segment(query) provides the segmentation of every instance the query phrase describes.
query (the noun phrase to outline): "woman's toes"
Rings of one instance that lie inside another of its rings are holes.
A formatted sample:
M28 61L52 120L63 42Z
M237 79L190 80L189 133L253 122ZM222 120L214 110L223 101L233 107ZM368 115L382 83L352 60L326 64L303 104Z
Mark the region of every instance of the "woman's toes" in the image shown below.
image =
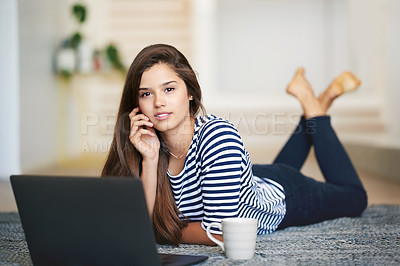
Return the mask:
M303 67L299 67L301 68L298 68L296 72L296 76L300 75L303 76L304 76L304 73L305 71Z
M343 93L356 90L359 86L360 86L361 82L354 74L348 71L346 72L344 72L334 80L334 84L335 83L341 87L342 93Z
M304 95L313 94L313 91L310 84L304 76L304 72L305 72L304 68L301 67L296 70L296 73L293 79L289 84L287 87L286 92L298 98L304 96Z

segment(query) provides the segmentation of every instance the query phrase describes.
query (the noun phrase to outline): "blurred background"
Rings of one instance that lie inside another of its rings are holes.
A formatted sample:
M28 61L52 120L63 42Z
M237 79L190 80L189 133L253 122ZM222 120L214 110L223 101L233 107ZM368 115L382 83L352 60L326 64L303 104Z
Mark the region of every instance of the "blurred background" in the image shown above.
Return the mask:
M99 176L112 140L113 130L126 71L136 54L145 46L156 43L167 43L175 46L187 56L198 76L204 95L206 111L227 118L238 128L254 163L270 163L295 126L301 113L300 104L284 92L297 67L305 66L307 77L317 93L321 92L343 71L350 70L362 80L362 85L357 91L345 95L335 102L330 112L335 129L370 188L379 188L377 193L387 198L373 202L400 203L399 195L400 129L400 74L400 1L393 0L102 0L1 0L0 5L0 120L1 124L0 147L0 201L9 203L11 196L8 180L10 174L47 174ZM311 153L305 173L321 178L315 159ZM3 210L13 209L10 203Z

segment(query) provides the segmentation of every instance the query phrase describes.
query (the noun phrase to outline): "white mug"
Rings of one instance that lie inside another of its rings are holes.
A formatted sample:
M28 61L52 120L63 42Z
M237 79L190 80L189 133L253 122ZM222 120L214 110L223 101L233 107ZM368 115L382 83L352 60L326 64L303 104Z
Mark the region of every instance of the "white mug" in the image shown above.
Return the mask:
M210 239L221 247L228 259L251 259L254 255L256 245L257 231L258 220L251 218L227 218L223 219L221 223L214 222L208 225L207 230L207 235ZM210 231L211 227L217 227L221 230L223 234L223 238L224 242L219 241L219 240L212 236Z

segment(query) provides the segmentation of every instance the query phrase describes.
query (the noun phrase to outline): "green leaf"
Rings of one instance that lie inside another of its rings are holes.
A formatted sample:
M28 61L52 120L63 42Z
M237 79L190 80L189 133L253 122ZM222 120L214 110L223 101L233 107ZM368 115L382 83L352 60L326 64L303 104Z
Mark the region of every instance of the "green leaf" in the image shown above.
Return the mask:
M76 32L71 36L70 41L70 47L74 48L75 49L77 48L82 39L82 34L81 36L80 32Z
M111 44L109 44L106 48L106 55L109 61L111 62L112 66L123 73L127 72L125 67L122 63L119 57L119 53L117 48L115 45Z
M78 23L82 24L86 19L86 7L84 5L80 4L74 4L72 8L72 12L76 19L77 19Z

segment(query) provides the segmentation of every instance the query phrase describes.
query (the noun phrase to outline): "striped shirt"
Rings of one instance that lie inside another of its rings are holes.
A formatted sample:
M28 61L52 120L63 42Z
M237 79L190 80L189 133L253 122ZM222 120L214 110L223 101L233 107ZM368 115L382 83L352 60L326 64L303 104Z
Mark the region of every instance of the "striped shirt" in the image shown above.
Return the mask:
M237 217L258 218L258 234L267 234L275 231L286 213L285 194L282 186L271 180L254 176L252 172L252 164L238 132L230 122L209 114L204 120L199 116L196 120L193 138L181 173L175 176L168 173L177 207L181 213L180 218L192 221L200 221L204 230L212 222L221 222L222 218ZM212 227L211 233L221 234L220 229Z

